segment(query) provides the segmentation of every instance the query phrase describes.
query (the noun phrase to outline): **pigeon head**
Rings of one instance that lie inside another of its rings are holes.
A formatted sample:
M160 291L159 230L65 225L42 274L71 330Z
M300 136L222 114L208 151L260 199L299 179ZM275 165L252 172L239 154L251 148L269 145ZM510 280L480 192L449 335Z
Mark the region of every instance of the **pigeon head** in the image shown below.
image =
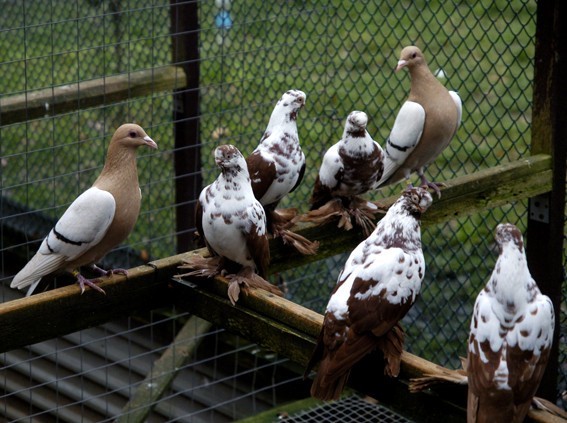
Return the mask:
M345 132L354 136L364 136L368 120L366 113L361 111L353 111L348 115L345 128Z
M523 240L522 235L520 231L515 225L508 223L502 223L497 226L495 236L496 242L498 243L500 251L502 251L504 245L513 242L517 246L518 250L523 251Z
M214 155L216 164L223 172L229 170L234 170L238 171L241 169L246 168L246 163L244 158L240 151L236 147L232 145L221 145L215 149Z
M400 201L404 204L406 209L412 214L416 214L420 215L427 210L432 203L432 197L428 190L424 188L420 187L412 187L407 189L403 192L401 198L397 201Z
M140 146L146 146L154 149L158 148L157 144L147 135L143 128L136 124L129 123L121 125L116 131L110 143L115 143L125 147L136 148Z
M293 89L288 91L282 95L276 106L275 111L279 109L283 109L290 116L290 120L296 120L297 116L297 112L305 105L306 98L306 94L302 91Z
M410 69L419 64L425 64L425 59L422 52L418 47L414 46L409 46L402 49L399 60L397 66L395 70L396 72L405 67Z

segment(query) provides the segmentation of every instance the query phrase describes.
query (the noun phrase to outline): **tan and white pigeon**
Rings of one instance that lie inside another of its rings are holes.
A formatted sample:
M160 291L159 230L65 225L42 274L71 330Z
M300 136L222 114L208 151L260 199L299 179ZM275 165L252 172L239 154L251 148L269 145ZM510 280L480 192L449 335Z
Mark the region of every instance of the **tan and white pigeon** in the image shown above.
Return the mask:
M410 174L417 172L420 177L422 185L431 188L440 196L439 188L442 184L428 181L424 174L425 168L437 158L449 144L460 125L462 113L462 105L461 100L457 93L446 89L431 72L420 49L415 46L403 47L396 71L406 67L410 72L411 86L408 99L402 106L396 118L385 148L384 173L374 188L379 188L405 179L409 183Z
M103 270L96 265L108 252L125 240L132 230L138 218L141 202L141 191L139 186L136 162L136 151L138 147L145 146L156 149L157 145L138 124L124 124L115 131L108 148L105 164L101 173L92 186L78 197L68 208L41 244L37 252L27 264L12 280L10 287L21 289L30 286L27 295L31 295L42 277L64 271L72 273L76 278L82 293L87 285L103 293L102 289L95 284L98 280L90 280L81 275L79 268L87 265L101 275L108 276L114 273L127 274L126 269Z
M347 260L329 300L317 344L306 370L305 375L319 362L319 367L311 388L311 396L324 400L337 399L340 395L353 365L368 353L377 348L382 350L386 361L385 374L395 377L399 374L404 334L398 322L402 319L416 300L420 290L425 271L425 266L421 243L420 218L432 203L431 194L425 189L417 187L405 190L400 197L389 209L370 236L356 247Z
M285 196L296 189L302 181L305 170L305 155L301 149L297 127L297 116L300 109L304 106L306 99L305 93L299 90L290 90L282 95L273 110L267 127L259 144L253 152L246 160L252 183L254 194L266 211L268 230L274 237L279 236L287 243L292 245L303 254L315 254L319 243L312 242L289 230L293 219L297 213L296 209L284 210L275 210L279 203Z
M269 243L267 238L266 217L263 207L254 195L246 162L240 151L232 145L221 145L214 150L215 161L221 171L216 180L201 191L195 212L197 230L214 259L209 260L196 256L188 260L180 269L196 269L177 277L190 276L202 276L211 277L223 273L229 281L228 296L233 305L238 301L241 286L265 289L277 295L283 295L279 289L265 280L270 259Z
M342 136L338 143L329 148L325 154L316 180L310 201L311 205L311 211L301 219L320 224L339 217L339 227L343 227L347 230L352 228L351 218L354 218L356 223L363 228L366 237L370 234L375 226L373 217L379 210L376 205L359 197L371 189L381 177L383 170L383 151L379 144L371 138L367 130L368 116L362 111L352 111L347 118Z
M468 392L467 423L496 422L519 423L523 422L543 375L552 345L555 319L552 301L540 292L528 269L521 232L514 225L508 223L498 225L495 236L500 252L493 272L487 284L477 297L472 316L468 346L467 370L469 387Z

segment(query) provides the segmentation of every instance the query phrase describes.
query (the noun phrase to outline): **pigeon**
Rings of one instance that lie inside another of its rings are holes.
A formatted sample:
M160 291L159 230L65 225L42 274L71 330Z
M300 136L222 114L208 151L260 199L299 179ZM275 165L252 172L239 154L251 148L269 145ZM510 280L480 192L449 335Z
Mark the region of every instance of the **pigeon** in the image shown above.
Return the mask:
M312 211L301 219L318 223L324 223L338 215L340 217L338 226L348 230L352 228L351 216L353 216L358 225L362 227L366 237L370 235L375 226L373 220L374 214L379 211L376 205L359 197L373 188L382 175L383 169L383 151L379 144L372 139L366 129L368 121L367 114L361 111L352 111L347 117L343 134L339 142L330 147L325 154L317 177L310 201Z
M385 373L395 378L399 373L404 336L399 320L403 318L417 298L425 272L425 265L421 244L420 217L432 203L432 196L425 188L413 187L405 190L400 197L389 209L370 236L356 247L347 260L327 305L322 328L314 351L306 369L305 376L319 361L319 367L311 388L311 395L317 399L330 400L339 398L353 365L374 349L382 350L386 362Z
M104 289L97 286L98 279L91 280L84 277L78 270L83 266L88 266L97 273L104 276L115 274L128 274L125 269L104 270L96 265L108 252L125 240L132 230L138 218L141 202L141 195L136 164L136 149L143 145L157 150L157 145L139 125L129 123L121 126L115 131L108 148L105 164L100 175L91 187L74 200L43 241L37 252L21 271L12 280L10 287L21 289L30 286L27 292L27 296L31 295L43 277L64 271L71 272L76 279L83 293L86 285L104 294Z
M551 300L540 292L528 269L521 232L513 224L505 223L497 225L495 237L500 253L493 272L486 286L478 295L473 309L468 346L467 371L469 387L468 391L467 422L505 422L518 423L523 422L543 375L548 360L553 339L554 325L554 310Z
M403 68L408 68L411 79L411 87L409 97L399 111L390 134L386 142L384 165L384 172L374 188L380 188L404 179L409 183L410 173L417 172L421 180L421 184L434 190L439 197L442 184L428 181L424 174L425 168L439 156L448 145L455 134L460 125L462 113L462 105L460 97L456 92L447 90L435 77L431 72L420 49L415 46L410 46L403 49L396 68L396 72Z
M241 152L233 145L221 145L214 150L215 162L222 171L216 180L201 191L196 208L196 226L199 234L213 257L213 261L205 260L197 256L186 262L180 269L192 268L197 270L177 276L205 276L210 277L227 272L226 276L229 281L228 296L233 305L238 301L241 286L265 289L278 295L283 295L279 289L265 280L270 260L270 255L266 224L266 217L263 207L254 195L248 170L245 159Z
M297 214L297 210L275 210L282 198L297 188L302 180L305 170L305 156L300 146L296 120L299 110L304 106L306 99L305 93L299 90L290 90L284 93L274 108L267 126L259 145L246 160L252 183L252 188L256 197L265 209L269 231L274 237L280 236L284 242L289 243L304 254L315 254L319 243L309 241L288 229L293 223L293 219Z

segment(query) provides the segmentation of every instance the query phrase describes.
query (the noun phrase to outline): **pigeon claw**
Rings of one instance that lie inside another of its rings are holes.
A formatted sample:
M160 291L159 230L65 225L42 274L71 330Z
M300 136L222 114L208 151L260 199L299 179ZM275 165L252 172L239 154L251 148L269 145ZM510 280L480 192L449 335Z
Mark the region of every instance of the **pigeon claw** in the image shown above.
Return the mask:
M77 272L75 276L80 287L81 291L81 295L84 293L85 289L85 285L90 287L95 290L105 295L106 295L106 293L103 289L96 285L97 282L100 282L100 279L93 279L91 280L86 278L79 273Z

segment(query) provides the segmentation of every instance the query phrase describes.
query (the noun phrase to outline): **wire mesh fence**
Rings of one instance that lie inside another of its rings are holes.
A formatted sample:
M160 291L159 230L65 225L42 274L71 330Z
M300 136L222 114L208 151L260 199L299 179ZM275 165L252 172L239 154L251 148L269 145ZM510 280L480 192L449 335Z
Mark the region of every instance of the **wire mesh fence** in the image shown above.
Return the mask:
M463 101L463 122L450 146L426 171L431 180L443 181L529 155L536 1L424 2L315 2L297 1L274 2L217 0L184 2L197 7L199 24L199 134L202 168L186 170L201 173L205 185L218 175L211 154L217 144L232 143L247 155L257 146L276 101L287 89L298 88L307 93L307 103L297 119L300 139L309 166L301 186L282 201L281 207L298 207L305 212L322 155L341 135L345 118L351 110L363 110L369 115L369 132L381 145L388 136L398 110L409 92L409 75L394 72L401 46L414 44L422 47L430 68L447 88L458 91ZM139 122L159 145L159 150L139 153L138 168L143 199L141 215L128 241L108 257L123 268L176 253L179 230L176 223L175 153L173 110L178 107L170 90L152 89L142 95L130 89L136 75L147 74L151 80L169 65L185 66L172 60L172 33L170 1L160 0L129 2L118 0L4 0L0 20L0 92L3 100L19 97L24 104L19 121L0 121L1 235L2 301L15 298L7 287L13 275L36 250L39 242L76 196L90 186L102 168L110 135L124 121ZM58 339L38 351L5 353L0 378L5 390L0 405L0 412L9 417L13 402L30 404L20 416L59 416L60 421L81 421L63 416L66 410L80 410L84 421L109 421L120 413L126 399L187 316L170 310L162 311L151 317L141 316L100 328L97 337L73 335L73 347ZM420 300L404 320L408 350L450 368L460 366L458 357L466 354L466 341L474 297L488 279L496 259L492 234L498 222L509 221L526 230L527 201L519 202L422 229L427 271ZM209 360L206 377L181 376L155 410L154 421L177 418L189 421L219 421L245 417L235 411L247 402L249 415L294 397L289 392L298 379L284 359L269 357L260 364L252 346L231 340L220 328L207 333L206 349L196 360ZM287 286L287 297L321 313L347 255L340 255L280 274ZM32 118L27 114L35 92L49 91L84 81L106 84L114 75L126 77L126 95L121 99L105 98L96 106L84 107L81 102L59 114L47 100L44 115ZM98 388L80 397L70 396L68 391L91 384L83 374L91 366L93 344L107 352L121 335L125 337L117 359L102 354L102 363L95 365ZM215 386L220 379L234 388L219 387L213 396L220 405L202 404L192 412L178 404L198 398L194 385ZM242 366L265 366L268 382L248 374L246 393L235 388ZM558 394L566 389L565 342L561 343ZM14 366L31 369L29 378L14 386ZM370 194L374 201L398 192L399 185ZM77 368L59 362L62 351L72 351ZM224 355L233 356L234 375L220 368ZM115 385L109 383L118 364L128 374ZM141 329L146 343L139 350L131 336ZM31 401L40 387L54 398ZM565 340L566 312L563 300L561 334ZM34 366L47 356L56 358L50 364ZM46 379L35 379L44 370ZM80 380L75 387L66 381Z

